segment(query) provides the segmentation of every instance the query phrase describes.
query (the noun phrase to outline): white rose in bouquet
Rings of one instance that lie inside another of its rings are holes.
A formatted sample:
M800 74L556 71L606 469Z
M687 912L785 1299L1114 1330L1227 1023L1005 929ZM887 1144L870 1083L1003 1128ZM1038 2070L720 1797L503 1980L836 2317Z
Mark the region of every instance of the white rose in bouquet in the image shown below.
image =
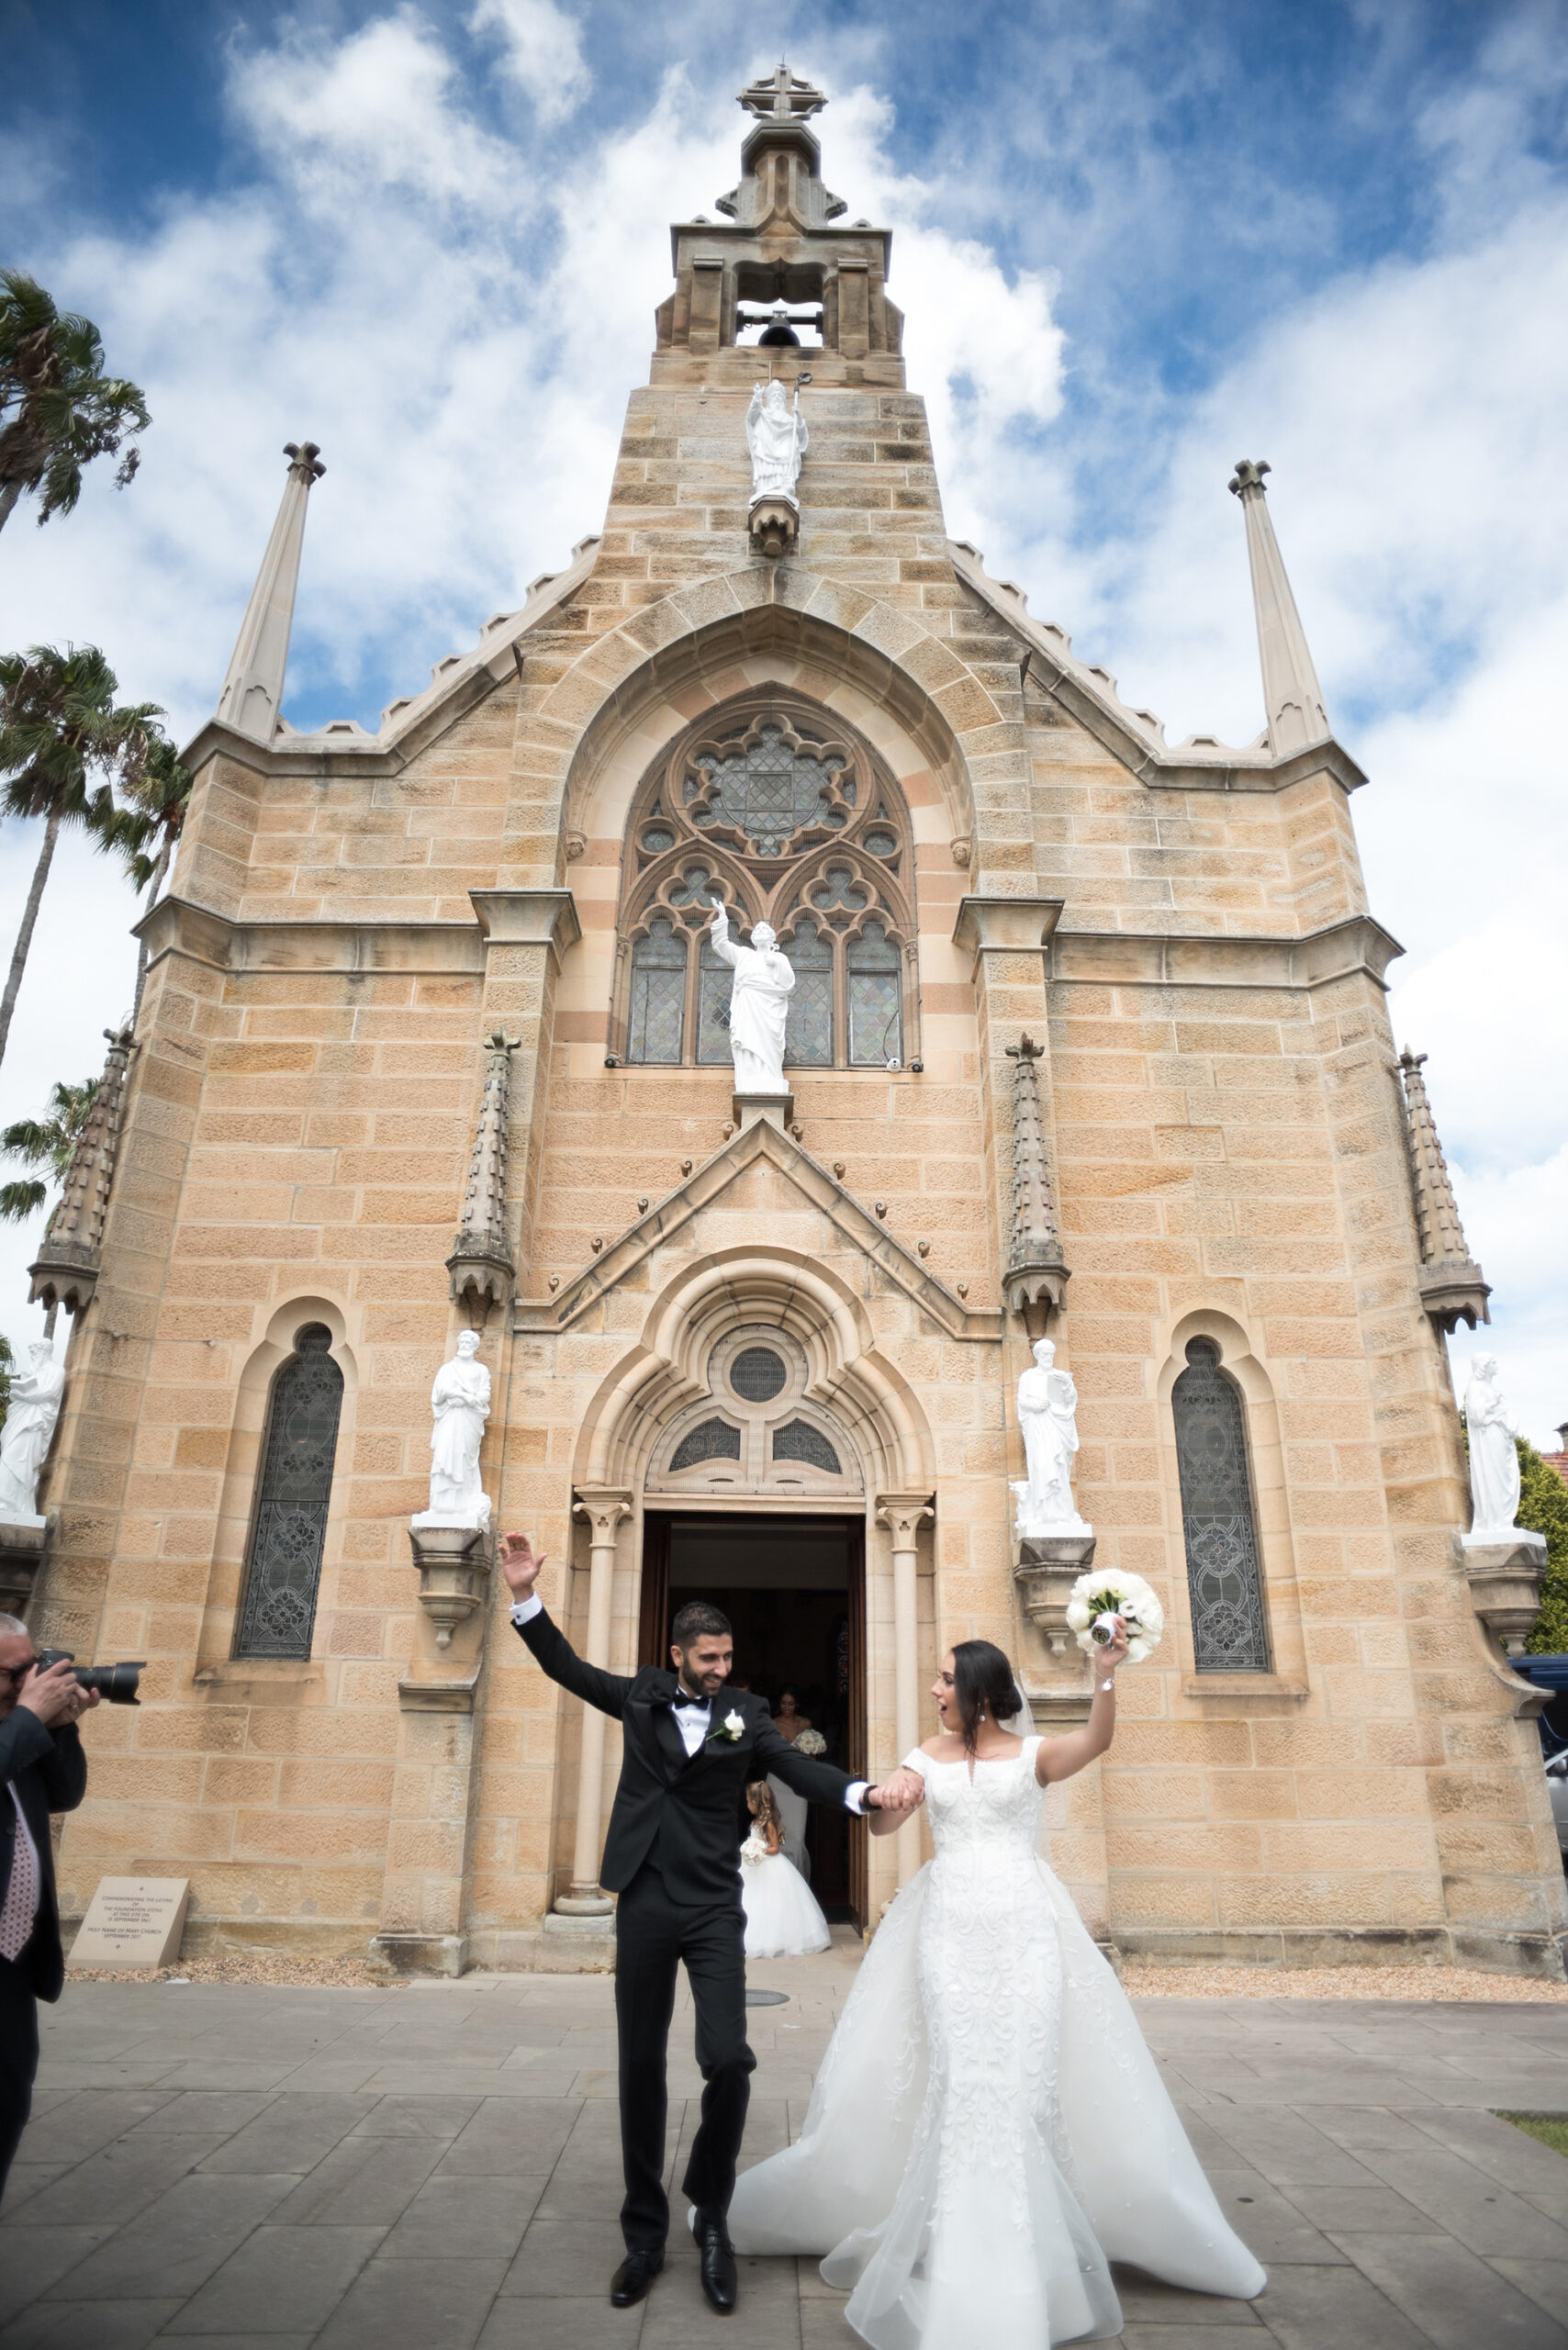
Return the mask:
M1129 1635L1128 1662L1141 1662L1156 1652L1163 1629L1163 1610L1155 1592L1141 1577L1125 1571L1107 1569L1087 1571L1076 1580L1070 1595L1066 1612L1069 1627L1075 1634L1081 1648L1091 1654L1110 1637L1103 1629L1097 1639L1098 1618L1120 1615Z
M820 1757L827 1751L827 1742L823 1733L814 1729L808 1728L798 1735L794 1742L797 1752L811 1757Z

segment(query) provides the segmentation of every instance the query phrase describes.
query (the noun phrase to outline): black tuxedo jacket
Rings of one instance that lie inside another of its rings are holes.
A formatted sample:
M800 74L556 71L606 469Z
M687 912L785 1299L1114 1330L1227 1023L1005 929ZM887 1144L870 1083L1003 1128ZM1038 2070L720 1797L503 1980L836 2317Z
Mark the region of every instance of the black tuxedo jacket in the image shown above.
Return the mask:
M50 1729L31 1711L17 1706L0 1725L0 1907L9 1886L17 1836L17 1809L10 1790L14 1784L38 1856L40 1880L39 1907L32 1937L18 1963L37 1997L50 2002L59 1998L65 1975L55 1885L49 1814L72 1810L81 1803L86 1789L87 1762L74 1724Z
M543 1610L517 1629L545 1673L567 1690L623 1724L623 1759L600 1871L600 1882L608 1890L623 1891L644 1863L653 1859L673 1899L694 1905L738 1899L739 1874L737 1819L745 1785L772 1774L809 1800L840 1807L853 1779L835 1766L801 1755L774 1729L766 1700L751 1693L722 1690L712 1703L709 1740L689 1759L670 1708L678 1692L677 1675L669 1670L648 1666L631 1678L614 1674L583 1662ZM739 1715L741 1732L733 1739L722 1735L727 1715Z

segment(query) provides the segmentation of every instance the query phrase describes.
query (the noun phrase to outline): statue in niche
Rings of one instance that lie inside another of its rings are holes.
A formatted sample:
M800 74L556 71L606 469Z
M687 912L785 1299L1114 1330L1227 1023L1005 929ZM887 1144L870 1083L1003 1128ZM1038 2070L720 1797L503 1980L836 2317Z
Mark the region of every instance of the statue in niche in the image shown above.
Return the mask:
M787 405L782 382L756 383L745 421L753 470L752 503L767 497L783 498L792 508L798 504L795 492L802 458L809 445L808 427L799 409L799 391L797 386L792 408Z
M50 1343L40 1339L30 1346L31 1370L12 1375L9 1407L0 1440L0 1521L41 1527L45 1521L37 1512L37 1489L62 1406L65 1380Z
M1034 1345L1034 1367L1022 1373L1017 1389L1017 1411L1025 1443L1027 1476L1011 1486L1016 1505L1015 1531L1020 1539L1092 1535L1092 1529L1078 1514L1071 1494L1072 1461L1080 1446L1076 1423L1077 1389L1070 1373L1054 1369L1055 1344L1044 1337Z
M1473 1528L1463 1539L1466 1547L1517 1542L1521 1532L1515 1523L1520 1497L1520 1472L1515 1440L1518 1431L1509 1408L1499 1389L1497 1359L1488 1352L1473 1357L1463 1403L1468 1445L1473 1511Z
M410 1519L413 1528L437 1527L487 1528L491 1505L480 1483L479 1455L490 1407L491 1382L489 1371L476 1360L480 1341L476 1332L468 1329L458 1337L455 1357L442 1364L436 1376L431 1398L433 1423L431 1442L431 1462L429 1508Z
M748 946L742 946L730 941L727 912L722 901L714 897L711 933L714 953L734 970L729 1019L729 1031L737 1094L785 1096L790 1090L782 1070L789 999L795 983L794 968L777 945L775 931L763 921L753 926Z

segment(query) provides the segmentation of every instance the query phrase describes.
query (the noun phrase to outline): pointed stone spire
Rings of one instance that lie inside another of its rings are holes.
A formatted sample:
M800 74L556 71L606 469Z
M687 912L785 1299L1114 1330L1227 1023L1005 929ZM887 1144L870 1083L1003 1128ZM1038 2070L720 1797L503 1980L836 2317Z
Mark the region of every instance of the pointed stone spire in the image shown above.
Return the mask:
M1330 738L1330 731L1321 689L1269 514L1262 478L1271 469L1267 461L1240 460L1228 487L1241 501L1245 517L1270 744L1275 757L1283 757Z
M1479 1322L1489 1322L1489 1289L1479 1268L1470 1257L1450 1179L1434 1122L1421 1070L1427 1057L1413 1055L1406 1046L1399 1060L1407 1147L1421 1260L1418 1280L1424 1308L1439 1328L1450 1334L1462 1319L1473 1331Z
M510 1058L521 1042L498 1029L486 1039L487 1059L485 1081L460 1229L447 1262L454 1302L466 1301L471 1313L487 1314L490 1304L505 1305L516 1274L507 1230L507 1170L510 1103Z
M30 1267L29 1303L42 1302L51 1316L61 1303L74 1317L93 1296L100 1268L102 1237L115 1169L133 1036L129 1024L118 1031L103 1031L110 1047L65 1180L62 1197L47 1227L38 1260Z
M1064 1260L1044 1136L1036 1064L1045 1051L1025 1034L1017 1046L1004 1048L1014 1062L1013 1214L1011 1248L1002 1282L1009 1309L1023 1316L1025 1306L1045 1304L1060 1311L1070 1273Z
M280 717L309 488L324 474L317 443L286 444L284 453L291 461L279 509L241 629L216 711L217 720L262 744L271 744Z

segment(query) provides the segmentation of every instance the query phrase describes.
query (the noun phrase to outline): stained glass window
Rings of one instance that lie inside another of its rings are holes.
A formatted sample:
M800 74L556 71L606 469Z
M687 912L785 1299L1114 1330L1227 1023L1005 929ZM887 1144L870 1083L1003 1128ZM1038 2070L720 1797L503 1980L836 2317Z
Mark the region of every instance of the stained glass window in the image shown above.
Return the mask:
M1175 1382L1172 1398L1197 1671L1269 1671L1270 1660L1243 1408L1238 1388L1221 1369L1219 1349L1210 1339L1196 1338L1186 1348L1187 1366Z
M687 961L687 947L668 916L655 915L645 936L633 947L627 1058L637 1063L679 1063L682 1054Z
M868 893L866 888L857 882L848 867L833 867L822 882L811 890L812 903L823 912L843 909L857 912L868 904Z
M789 1006L785 1061L804 1066L834 1066L834 950L831 939L810 919L801 922L786 949L796 974Z
M822 1431L801 1419L796 1417L775 1430L772 1441L772 1454L775 1461L786 1460L805 1463L836 1476L842 1473L841 1462L836 1449Z
M730 1064L733 1059L730 1034L730 1005L734 973L715 953L710 934L704 934L700 950L698 1062L704 1065Z
M713 953L711 932L713 900L728 908L730 937L743 946L765 920L778 932L796 977L786 1016L785 1065L801 1072L901 1065L920 1050L911 956L915 925L908 810L868 746L857 745L830 711L783 693L736 698L735 705L697 719L650 770L629 816L620 923L628 949L618 962L606 1062L725 1069L734 1058L728 1020L734 975Z
M879 922L868 921L860 937L850 944L847 954L847 989L850 1064L858 1066L883 1065L902 1058L902 953Z
M309 1658L342 1393L342 1372L330 1355L330 1333L323 1326L308 1325L298 1331L295 1352L275 1376L271 1395L235 1650L236 1656Z
M768 1401L782 1390L786 1378L785 1366L778 1355L768 1348L752 1347L742 1349L730 1370L730 1382L735 1393L745 1402L757 1403Z
M738 1461L741 1456L740 1430L719 1418L710 1418L692 1429L682 1438L671 1459L669 1471L673 1473L713 1460L731 1459Z
M794 833L811 824L843 825L844 812L828 805L834 778L846 765L842 758L817 759L790 748L778 726L765 726L745 752L721 759L704 755L685 785L685 797L689 804L703 795L702 804L692 807L692 822L700 826L722 822L749 835L757 854L769 857L781 854ZM854 800L853 785L846 784L846 797Z

